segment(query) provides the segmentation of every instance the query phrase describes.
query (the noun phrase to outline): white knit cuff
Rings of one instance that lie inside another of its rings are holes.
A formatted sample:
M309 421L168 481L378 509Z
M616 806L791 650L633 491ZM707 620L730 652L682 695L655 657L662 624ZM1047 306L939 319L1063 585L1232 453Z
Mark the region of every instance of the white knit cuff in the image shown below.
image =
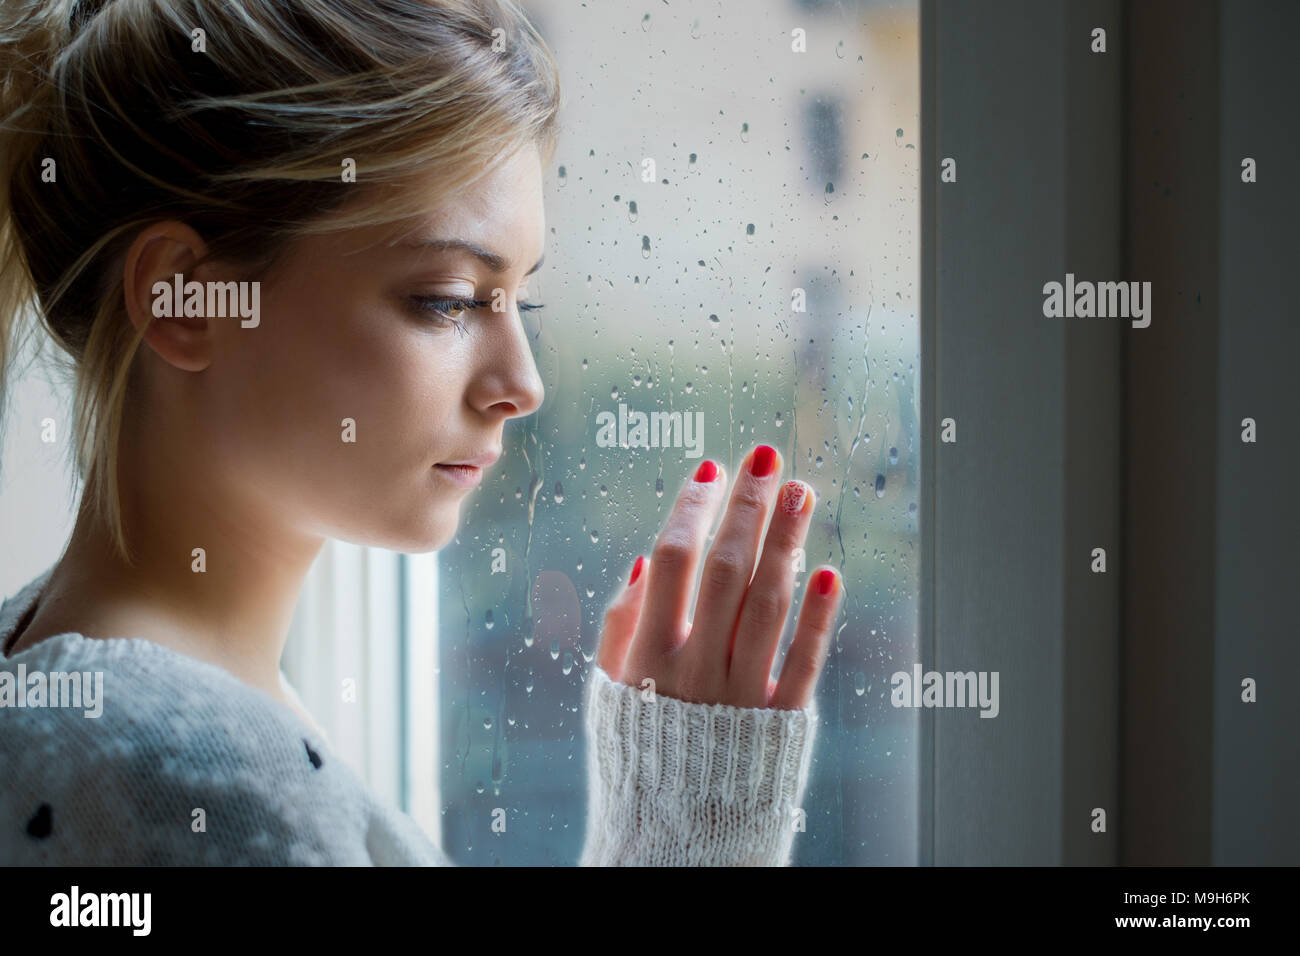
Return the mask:
M589 799L587 828L582 865L787 865L795 830L803 830L801 802L808 775L817 721L815 704L804 710L790 711L687 702L614 681L597 665L589 671L586 705Z

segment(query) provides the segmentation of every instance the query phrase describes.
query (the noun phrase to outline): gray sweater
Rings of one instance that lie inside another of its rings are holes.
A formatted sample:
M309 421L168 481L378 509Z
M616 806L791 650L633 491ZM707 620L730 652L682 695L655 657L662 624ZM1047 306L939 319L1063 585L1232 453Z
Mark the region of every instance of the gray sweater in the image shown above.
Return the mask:
M0 865L452 865L413 819L379 799L295 711L224 670L142 638L96 639L65 632L9 657L3 652L53 570L40 575L0 606ZM589 803L582 865L786 865L800 813L817 724L815 709L781 711L684 702L613 681L596 665L586 673L585 712Z

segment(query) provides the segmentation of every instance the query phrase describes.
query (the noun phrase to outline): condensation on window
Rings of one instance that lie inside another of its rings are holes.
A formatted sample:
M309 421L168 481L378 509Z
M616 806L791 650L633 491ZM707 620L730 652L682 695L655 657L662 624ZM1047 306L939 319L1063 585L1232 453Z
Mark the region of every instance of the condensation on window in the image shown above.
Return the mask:
M733 477L742 458L757 442L780 448L789 474L813 483L819 499L777 667L790 640L809 572L823 562L840 568L846 591L829 659L817 690L820 726L794 864L908 864L917 862L918 712L890 705L890 675L918 661L919 341L919 48L918 1L825 3L754 0L742 5L610 5L534 0L523 4L560 61L566 98L561 145L546 178L547 265L528 285L544 309L524 315L548 397L539 413L508 424L505 458L465 502L458 538L440 553L439 754L444 849L461 865L576 863L582 847L587 798L581 703L608 603L622 589L637 554L648 554L680 488L705 456L724 462ZM598 442L599 414L677 412L703 423L698 447L607 447ZM492 831L497 810L504 811L506 833ZM807 52L792 50L802 29Z

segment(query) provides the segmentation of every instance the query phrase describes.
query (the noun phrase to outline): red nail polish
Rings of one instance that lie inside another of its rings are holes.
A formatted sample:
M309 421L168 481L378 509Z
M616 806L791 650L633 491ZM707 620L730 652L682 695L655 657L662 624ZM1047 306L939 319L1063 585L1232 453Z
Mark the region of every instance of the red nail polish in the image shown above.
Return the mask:
M815 584L818 595L826 595L831 593L835 586L836 582L836 575L834 571L829 569L823 569L818 572Z
M644 556L638 556L633 568L629 582L629 586L635 583L642 571L644 564Z
M713 482L716 478L718 473L718 469L715 463L710 460L705 460L698 467L693 479L695 482L706 483Z
M756 449L751 460L750 473L756 477L763 477L771 473L775 468L777 457L777 451L770 446L760 445Z

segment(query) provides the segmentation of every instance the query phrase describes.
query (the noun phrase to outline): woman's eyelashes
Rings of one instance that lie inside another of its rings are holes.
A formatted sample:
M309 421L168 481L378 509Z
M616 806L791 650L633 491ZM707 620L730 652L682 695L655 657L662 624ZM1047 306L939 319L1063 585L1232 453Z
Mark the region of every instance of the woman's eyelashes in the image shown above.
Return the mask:
M466 334L464 316L466 312L478 308L489 308L493 301L468 298L445 298L432 296L414 295L409 298L413 311L430 320L439 327L444 328L452 325L459 334ZM521 301L516 304L520 312L543 308L542 304Z

